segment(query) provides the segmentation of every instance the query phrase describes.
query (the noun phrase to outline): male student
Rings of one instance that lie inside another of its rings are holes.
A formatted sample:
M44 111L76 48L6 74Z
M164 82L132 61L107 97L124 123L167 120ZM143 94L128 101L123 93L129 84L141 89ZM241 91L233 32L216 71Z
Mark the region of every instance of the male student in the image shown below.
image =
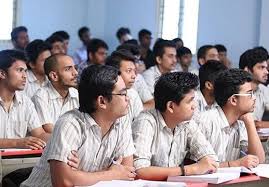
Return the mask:
M134 155L134 164L138 178L150 180L166 180L168 176L204 174L208 172L214 172L218 166L214 159L216 159L215 154L210 144L205 138L194 121L190 120L193 114L195 106L194 98L195 90L198 85L198 77L193 74L185 72L175 72L162 75L156 83L154 93L155 105L155 109L143 112L135 120L132 125L134 144L135 144L136 152ZM195 164L183 166L183 161L187 153L190 153L197 162Z
M176 64L176 47L174 43L172 41L160 39L160 40L156 42L154 46L153 51L155 57L155 61L156 65L151 67L144 72L143 76L145 80L148 85L151 92L152 94L154 91L154 85L156 81L161 75L172 71L175 70Z
M177 60L176 71L182 72L180 71L186 72L190 72L191 70L192 54L191 50L189 48L185 47L180 47L182 48L177 49Z
M204 45L200 47L197 52L197 59L198 63L200 66L204 64L209 60L218 60L219 62L219 55L217 49L212 45Z
M57 31L52 34L53 35L57 35L61 37L62 39L63 37L64 49L65 53L67 54L68 52L70 37L70 36L66 31L62 30L58 31Z
M268 56L266 52L258 48L253 48L255 49L248 50L244 53L241 56L239 65L241 69L243 69L251 74L252 74L253 79L251 83L253 88L254 94L256 98L255 106L254 111L254 115L255 123L257 128L268 127L269 127L269 122L267 121L262 121L262 118L265 111L269 110L269 88L263 85L267 82L268 77L268 73L267 66L268 68L267 59Z
M220 44L217 44L214 46L217 50L219 55L219 59L221 63L222 63L228 68L232 67L231 66L231 63L228 57L227 56L227 49L224 45Z
M29 43L25 50L27 58L28 56L28 61L27 65L28 65L27 77L27 81L24 89L24 93L30 98L33 96L38 89L44 86L48 83L48 79L44 71L44 65L45 59L51 56L50 49L50 45L45 42L42 40L37 39Z
M253 112L255 104L255 97L253 93L253 89L251 83L252 79L250 74L245 71L238 69L231 69L220 72L215 81L214 90L215 99L219 107L212 108L212 109L203 113L200 118L198 124L201 130L211 144L219 158L221 167L231 167L244 166L249 168L256 167L259 163L263 163L265 159L264 151L260 140L256 130L254 120L251 112Z
M28 45L29 41L28 31L26 27L22 26L17 27L13 28L12 32L11 33L11 40L14 47L14 49L24 51L25 47Z
M140 59L143 61L146 66L147 69L155 65L154 61L152 59L153 53L151 49L150 49L152 37L152 33L148 30L147 29L143 29L139 31L138 36L139 41L141 48L141 55Z
M127 41L132 39L131 33L129 28L126 27L122 27L118 29L116 33L116 36L120 44L122 44Z
M49 83L45 86L38 90L32 98L34 104L40 120L43 125L44 131L51 133L53 129L54 123L58 120L59 116L63 114L68 111L78 107L78 94L76 89L77 85L77 78L78 74L75 68L72 57L64 54L55 54L45 60L44 67L45 72L49 79Z
M80 106L79 110L75 109L62 115L55 126L52 136L38 164L33 170L29 178L23 182L22 187L39 186L84 186L91 185L100 181L117 179L128 180L133 180L135 176L133 166L133 157L134 149L131 134L130 124L119 123L118 119L128 113L128 98L125 84L117 69L109 66L93 65L86 68L82 74L78 89ZM78 170L74 170L67 165L67 155L72 149L77 150L80 160Z
M143 105L141 100L136 90L132 87L135 81L136 77L136 68L134 63L135 59L131 52L123 49L116 51L115 50L107 60L106 65L112 66L116 68L121 72L121 76L123 79L125 83L127 90L128 97L130 98L129 110L128 115L129 116L131 121L133 121L133 119L139 115L139 114L143 109Z
M66 54L67 51L65 51L64 44L64 40L61 36L57 35L52 35L46 39L46 42L50 44L51 46L51 54L60 54L58 53Z

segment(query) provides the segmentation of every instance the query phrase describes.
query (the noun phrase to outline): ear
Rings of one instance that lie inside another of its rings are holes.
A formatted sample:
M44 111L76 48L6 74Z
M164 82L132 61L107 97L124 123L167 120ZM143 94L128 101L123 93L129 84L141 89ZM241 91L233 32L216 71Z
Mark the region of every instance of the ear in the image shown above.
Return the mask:
M168 101L166 104L166 110L170 112L171 113L173 113L173 110L174 106L172 101Z
M214 86L213 85L210 81L206 81L205 84L206 89L211 90L213 90Z
M0 79L5 79L6 77L6 72L2 70L0 70Z
M161 64L161 57L159 56L157 56L156 59L157 64Z
M58 74L56 72L52 71L49 73L49 78L55 82L57 82L59 79Z
M236 106L237 104L237 98L235 96L231 96L229 100L231 104L231 105Z
M98 96L96 102L97 107L102 109L106 109L107 107L107 99L106 98L102 96Z

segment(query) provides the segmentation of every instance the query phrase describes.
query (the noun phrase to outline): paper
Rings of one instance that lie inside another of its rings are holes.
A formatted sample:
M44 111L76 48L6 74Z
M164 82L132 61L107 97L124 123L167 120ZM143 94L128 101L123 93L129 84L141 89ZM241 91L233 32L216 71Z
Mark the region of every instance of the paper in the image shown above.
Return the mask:
M10 152L23 151L28 151L33 149L0 149L1 152Z
M269 164L259 164L256 168L252 168L251 171L252 171L258 176L262 177L269 178Z

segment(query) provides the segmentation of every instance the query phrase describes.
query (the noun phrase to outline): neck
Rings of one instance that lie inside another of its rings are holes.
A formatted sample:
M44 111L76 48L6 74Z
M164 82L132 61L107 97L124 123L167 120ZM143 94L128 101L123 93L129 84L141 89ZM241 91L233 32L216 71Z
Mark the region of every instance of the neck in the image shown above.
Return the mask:
M222 109L227 119L230 126L231 126L239 119L242 114L239 113L238 110L233 109L227 106L223 106Z
M173 120L173 118L166 112L162 112L161 114L166 124L170 129L174 130L174 129L180 122Z
M183 72L188 72L188 70L189 66L185 65L184 65L180 63L181 67Z
M91 114L92 117L101 128L102 133L102 137L108 132L113 124L116 120L117 119L113 118L109 115L104 115L104 113L103 112L99 112L97 111Z
M164 69L159 65L157 65L158 68L162 75L163 74L170 72L170 70L166 70Z
M207 104L207 105L211 106L215 101L215 99L213 95L214 94L212 94L204 89L205 90L201 90L202 93L204 97Z
M8 87L4 86L6 85L0 84L0 96L4 103L7 103L12 101L15 95L15 91L12 91L6 88Z
M45 81L46 77L43 73L43 75L41 75L34 71L32 71L39 83L41 84Z
M54 87L57 92L64 98L66 98L69 92L69 87L68 87L61 85L60 85L56 82L51 82L53 87Z

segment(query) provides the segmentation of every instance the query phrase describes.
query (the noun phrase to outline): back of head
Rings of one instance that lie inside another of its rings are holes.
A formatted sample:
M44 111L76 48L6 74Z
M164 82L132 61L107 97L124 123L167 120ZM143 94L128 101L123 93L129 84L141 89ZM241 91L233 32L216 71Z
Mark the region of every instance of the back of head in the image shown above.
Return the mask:
M27 28L24 26L20 26L13 28L13 29L11 33L11 40L13 41L17 41L17 38L20 32L28 32Z
M200 47L197 52L197 60L202 59L200 58L205 59L207 51L213 48L216 48L212 45L204 45Z
M153 49L154 57L155 55L155 59L156 61L156 57L162 57L165 52L165 48L175 48L176 50L176 47L175 43L169 40L167 40L159 39L159 40L155 42Z
M223 45L221 44L217 44L213 47L215 47L219 53L222 52L227 52L227 48Z
M125 27L122 27L118 29L116 33L116 35L119 41L121 38L121 37L127 34L131 34L129 28Z
M215 99L217 103L220 107L223 107L227 102L230 97L234 94L235 94L239 93L240 89L240 86L246 83L247 82L251 82L252 80L252 76L247 72L243 70L239 69L228 69L219 73L215 81L214 90Z
M135 58L133 54L129 51L125 49L122 49L115 51L111 54L112 55L108 57L106 61L106 65L111 66L112 66L117 69L120 69L121 64L123 60L135 62Z
M114 67L102 65L91 65L84 69L81 75L81 77L78 88L79 96L79 106L80 104L79 110L86 113L90 114L96 111L96 100L98 96L102 96L106 98L110 101L112 100L112 96L111 94L114 88L120 74L120 72L116 69Z
M0 69L6 72L8 72L8 70L12 65L12 64L18 60L20 60L26 62L27 60L23 52L16 50L4 50L0 51Z
M253 48L255 49L248 50L240 56L240 60L239 64L240 68L243 67L248 67L248 69L252 70L254 66L258 63L263 63L261 62L267 61L268 57L268 53L262 49L258 48ZM242 59L241 57L242 55Z
M138 34L138 38L140 42L141 41L143 37L148 36L146 35L150 35L151 37L152 34L149 30L145 29L141 29Z
M192 53L190 49L186 47L181 47L177 49L177 57L181 57L188 54L192 55Z
M208 60L206 64L202 65L199 69L199 76L200 84L200 88L202 91L205 87L206 80L214 84L215 80L220 72L221 72L227 69L227 68L224 64L219 61L213 60Z
M85 27L81 27L78 31L78 34L79 38L82 38L82 35L85 33L90 31L90 29L89 28L84 26Z
M57 35L64 39L65 40L69 40L70 39L70 35L65 31L61 30L62 31L57 31L52 34L53 35Z
M161 112L165 112L166 110L166 105L168 101L172 101L178 103L178 105L183 98L184 98L185 94L189 93L192 89L196 89L199 83L198 82L198 77L194 74L187 72L175 72L171 73L163 74L156 83L155 86L154 92L155 108Z

